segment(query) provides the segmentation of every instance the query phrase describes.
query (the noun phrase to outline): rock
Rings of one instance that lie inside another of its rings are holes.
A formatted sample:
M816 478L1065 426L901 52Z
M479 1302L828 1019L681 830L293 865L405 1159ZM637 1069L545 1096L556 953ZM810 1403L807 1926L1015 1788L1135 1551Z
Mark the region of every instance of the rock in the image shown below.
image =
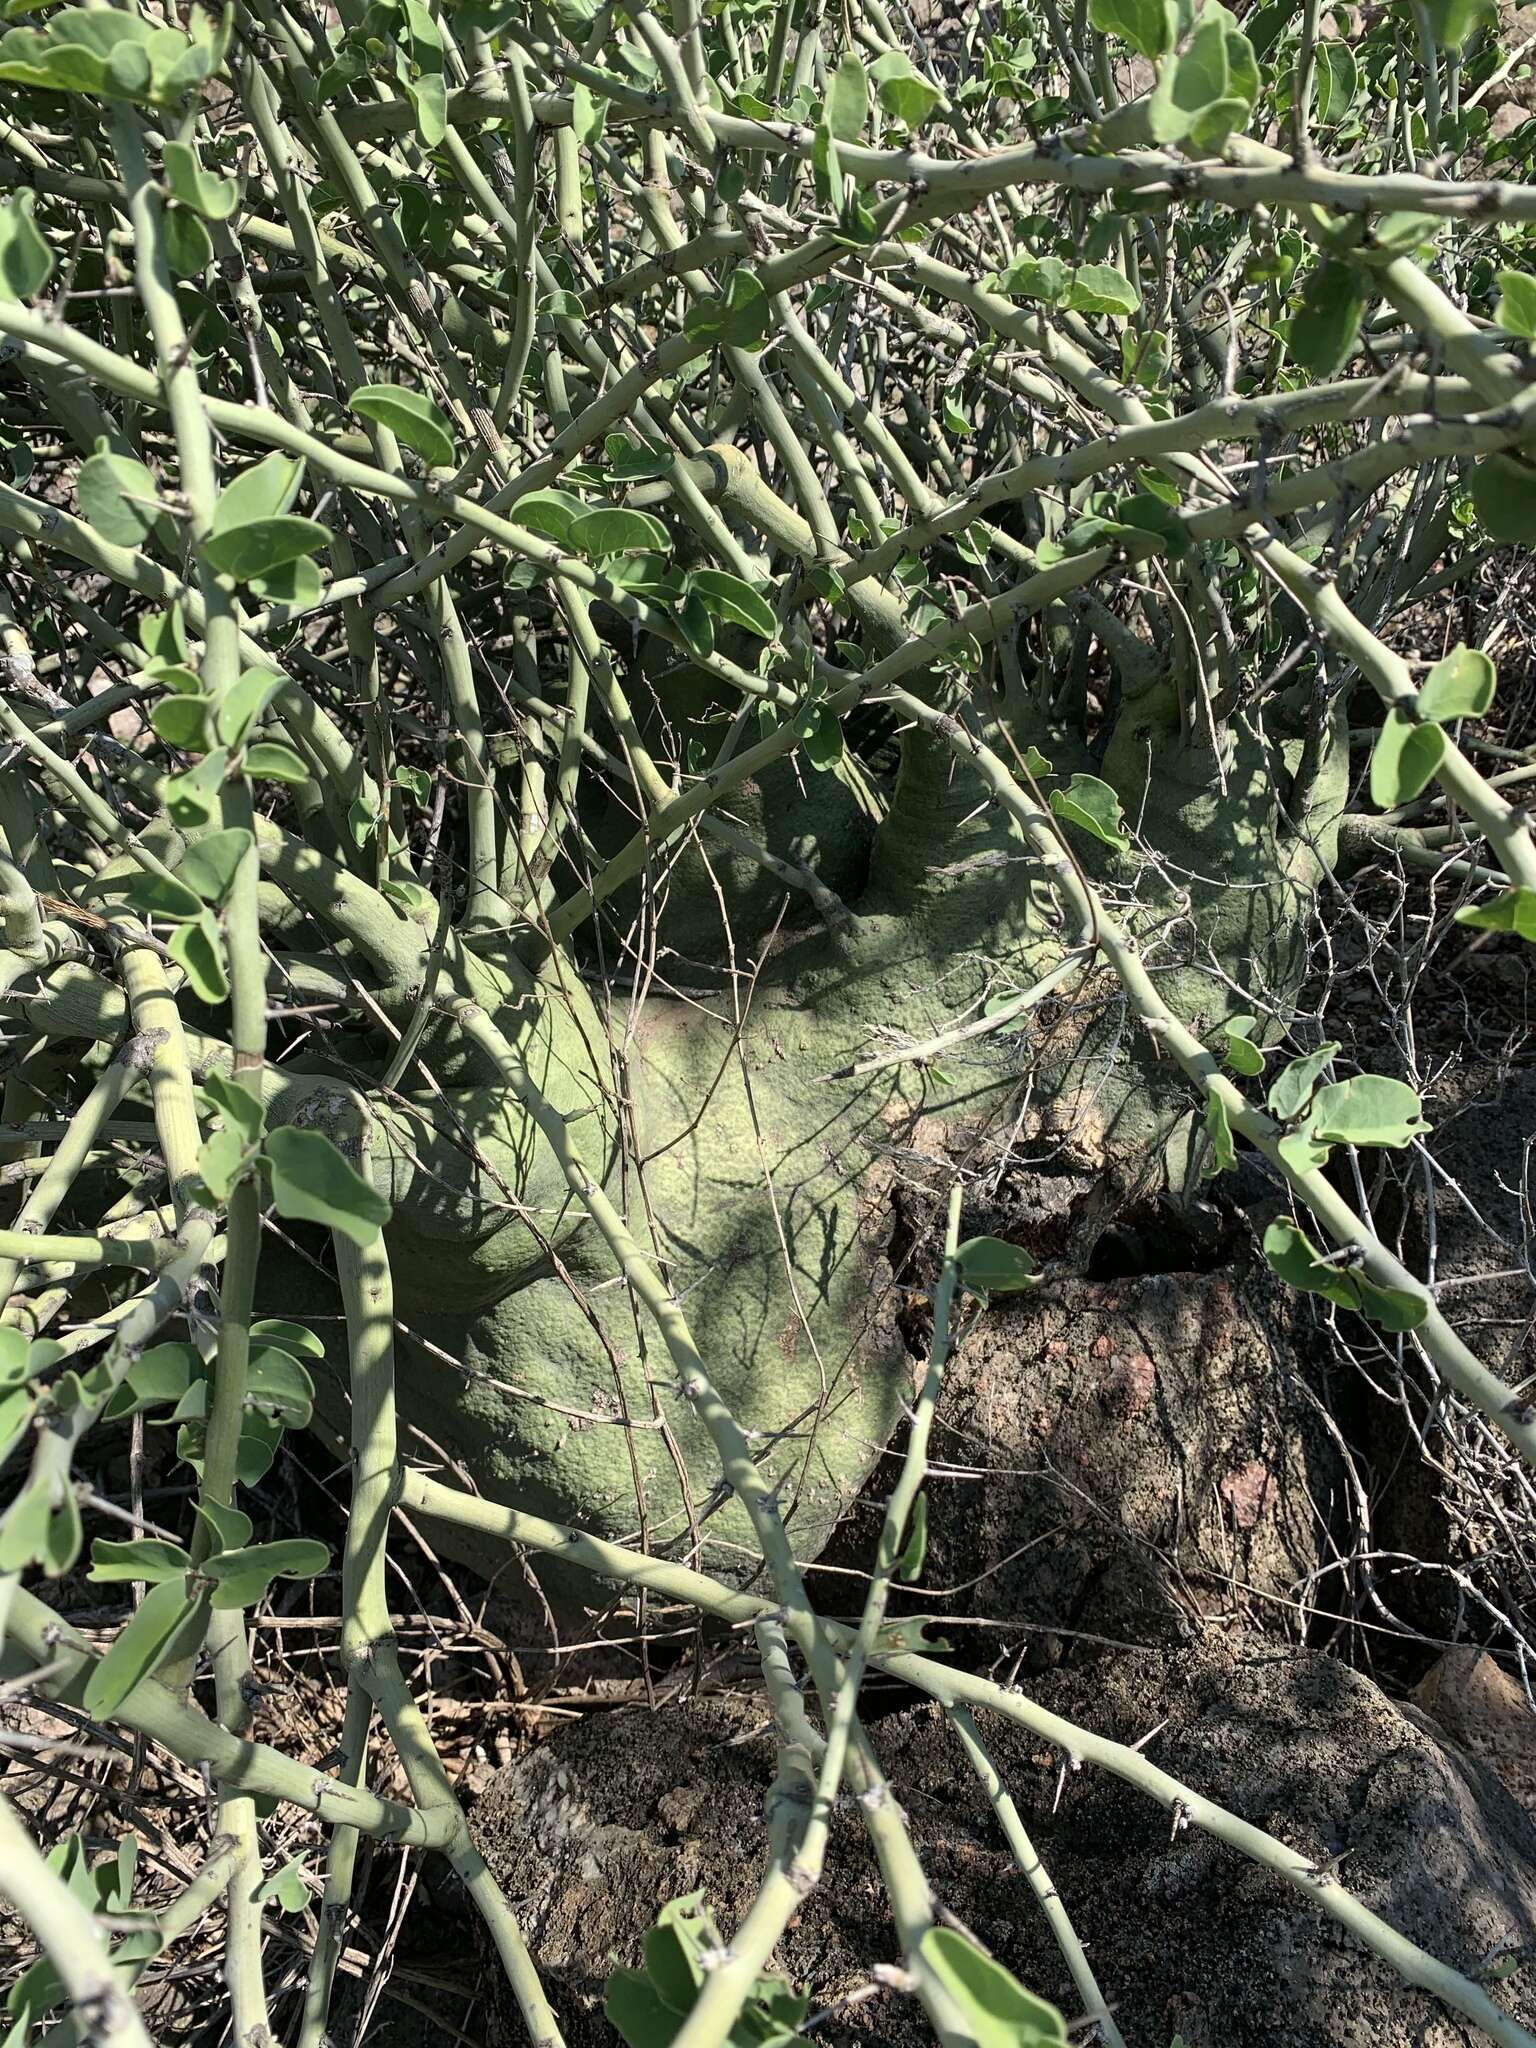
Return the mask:
M1343 1520L1339 1459L1306 1389L1316 1347L1304 1313L1259 1260L1241 1259L1227 1270L1054 1283L987 1312L948 1368L933 1441L923 1588L903 1598L908 1610L947 1616L982 1616L1007 1635L1084 1632L1140 1642L1170 1639L1202 1614L1243 1612L1283 1631L1295 1624L1295 1593L1330 1555L1329 1532ZM902 1444L877 1469L827 1560L842 1569L867 1568Z
M1030 1691L1052 1710L1128 1742L1166 1720L1147 1751L1155 1763L1323 1863L1340 1857L1340 1877L1376 1912L1443 1961L1474 1974L1505 1946L1536 1943L1536 1830L1492 1771L1332 1659L1251 1637L1091 1658L1047 1673ZM982 1730L1133 2047L1263 2048L1460 2048L1472 2031L1370 1954L1279 1879L1191 1830L1171 1839L1166 1811L1106 1773L1086 1768L1070 1777L1055 1811L1056 1755L994 1715L981 1715ZM727 1936L754 1897L767 1840L760 1809L773 1773L773 1746L754 1702L716 1697L651 1713L635 1708L569 1723L501 1775L473 1818L477 1839L513 1899L572 2048L613 2048L600 2008L608 1970L639 1961L643 1934L666 1899L699 1889ZM1023 1981L1073 2014L1078 2005L1035 1900L1007 1854L989 1808L938 1710L925 1706L889 1716L872 1731L937 1896ZM788 1932L776 1962L811 1991L816 2009L870 1987L872 1965L896 1960L895 1938L856 1813L841 1811L834 1826L825 1879ZM883 1990L817 2029L818 2041L916 2043L932 2038L917 2007ZM1495 1994L1525 2026L1536 2020L1536 1986L1522 1972Z
M1527 1811L1536 1810L1536 1718L1524 1688L1485 1652L1469 1645L1458 1645L1441 1657L1412 1693L1413 1701L1450 1739L1491 1765Z

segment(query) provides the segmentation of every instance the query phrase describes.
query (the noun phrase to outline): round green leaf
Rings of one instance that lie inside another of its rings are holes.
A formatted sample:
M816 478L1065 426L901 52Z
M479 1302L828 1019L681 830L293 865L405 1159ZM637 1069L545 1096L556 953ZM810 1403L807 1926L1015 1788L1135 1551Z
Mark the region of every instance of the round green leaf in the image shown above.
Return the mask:
M1536 465L1509 453L1496 453L1482 457L1472 468L1471 500L1478 519L1492 540L1536 546Z
M1521 272L1505 269L1498 273L1500 296L1495 312L1496 323L1506 332L1527 340L1536 338L1536 278Z
M228 758L222 751L215 751L183 773L167 777L162 785L163 798L172 821L184 829L197 829L211 823L220 810L219 798L228 772Z
M1423 1294L1402 1289L1379 1286L1362 1273L1355 1273L1351 1276L1359 1298L1359 1313L1391 1333L1406 1332L1420 1327L1428 1316L1429 1302Z
M167 942L170 955L183 969L192 988L199 1000L211 1006L221 1005L229 996L229 983L223 942L217 921L204 909L197 919L180 924Z
M263 778L291 785L300 785L310 780L310 773L301 756L291 747L281 742L262 741L247 745L243 755L245 771L252 778Z
M995 1237L983 1235L966 1240L957 1247L956 1262L963 1284L974 1292L989 1294L1024 1290L1036 1284L1039 1276L1037 1264L1025 1250Z
M202 903L193 892L171 878L140 871L111 877L99 885L102 894L118 897L131 907L150 916L181 920L194 919L202 914Z
M830 772L842 759L846 749L840 720L822 704L816 702L797 715L795 723L805 757L818 772Z
M213 532L204 544L204 556L215 569L239 581L251 580L302 556L312 555L327 546L332 538L326 528L310 519L294 515L279 515Z
M32 192L17 192L0 205L0 299L24 302L36 297L46 284L54 269L54 254L34 222L35 199Z
M315 1333L304 1326L282 1319L259 1319L251 1324L252 1340L260 1338L265 1345L285 1351L295 1358L311 1357L324 1358L325 1344Z
M1309 1121L1312 1132L1322 1141L1404 1148L1430 1127L1423 1116L1421 1098L1410 1086L1394 1078L1375 1075L1359 1075L1321 1087L1313 1099Z
M126 1541L98 1539L93 1540L88 1576L93 1582L102 1583L143 1581L154 1584L183 1578L191 1563L188 1553L177 1544L157 1539L137 1539Z
M1283 1281L1300 1291L1317 1294L1343 1307L1355 1309L1359 1298L1348 1273L1339 1267L1323 1263L1320 1251L1301 1230L1286 1217L1272 1222L1265 1231L1263 1246L1267 1262Z
M275 1577L310 1578L325 1570L330 1560L326 1545L311 1539L293 1538L221 1552L208 1558L200 1568L205 1576L213 1581L212 1606L218 1611L252 1606L262 1598Z
M1331 377L1353 353L1369 294L1365 279L1352 265L1329 257L1307 276L1300 306L1288 325L1288 347L1294 361L1317 377Z
M83 1707L94 1718L110 1717L139 1683L151 1677L167 1656L176 1636L205 1597L189 1595L184 1578L155 1585L92 1671L84 1690Z
M1178 14L1170 0L1090 0L1089 23L1100 32L1119 36L1146 58L1155 61L1172 50L1178 35Z
M847 51L828 82L824 113L825 123L832 136L838 141L857 142L862 134L869 110L869 77L861 59L853 51Z
M151 729L168 745L187 751L201 752L206 750L208 742L208 714L212 708L211 700L201 695L176 694L161 699L151 707L149 715Z
M903 52L890 50L881 55L869 68L869 77L874 84L879 102L884 111L910 129L917 129L936 108L947 105L943 91L918 70ZM1163 0L1149 0L1149 4L1163 5Z
M706 567L692 571L688 583L714 615L742 627L765 641L773 641L777 632L777 623L771 605L743 579L722 570Z
M898 1576L903 1583L915 1583L921 1576L926 1553L928 1518L926 1492L919 1491L913 1506L911 1526L898 1568Z
M280 1421L287 1427L306 1427L310 1420L314 1402L314 1383L305 1367L288 1350L273 1346L263 1346L253 1352L248 1365L245 1405L255 1412Z
M1289 1219L1281 1218L1269 1224L1262 1242L1267 1261L1279 1277L1298 1290L1315 1294L1366 1317L1390 1331L1404 1331L1419 1327L1427 1315L1430 1302L1421 1292L1378 1285L1350 1266L1325 1263L1316 1246Z
M44 1554L52 1508L52 1481L46 1476L34 1480L9 1502L0 1518L0 1573L19 1572L41 1560Z
M252 594L275 608L291 606L303 609L317 603L324 586L324 580L317 564L308 556L300 556L247 578Z
M234 1188L247 1174L255 1158L254 1148L232 1126L224 1126L205 1139L199 1150L197 1166L199 1176L215 1202L226 1203Z
M115 1419L160 1406L172 1406L180 1402L194 1381L203 1378L201 1357L190 1343L174 1342L152 1347L137 1360L108 1402L103 1412L105 1418Z
M327 1136L317 1131L285 1126L269 1133L264 1148L278 1214L290 1220L316 1221L338 1231L362 1246L370 1245L391 1213L389 1203L353 1168Z
M1207 1100L1204 1127L1209 1149L1209 1159L1204 1171L1208 1174L1218 1174L1232 1169L1237 1161L1230 1124L1224 1104L1220 1096L1212 1093Z
M1496 19L1495 0L1424 0L1424 13L1435 41L1441 48L1460 49L1477 28Z
M1134 284L1114 267L1102 264L1084 264L1073 274L1067 293L1067 305L1072 310L1091 314L1128 315L1135 312L1141 304L1140 294Z
M994 280L993 289L1006 296L1053 304L1064 299L1070 287L1071 273L1066 263L1059 257L1051 256L1040 258L1022 256L1014 258Z
M254 669L243 672L219 699L215 719L219 739L228 747L238 747L274 696L286 686L286 678L270 670Z
M1319 121L1324 124L1336 124L1349 110L1358 87L1358 65L1349 44L1341 39L1323 39L1315 44L1315 110Z
M26 1387L19 1387L0 1394L0 1464L4 1463L31 1425L35 1407L34 1397Z
M1494 665L1485 652L1460 645L1432 668L1418 692L1417 708L1422 718L1436 720L1483 716L1493 703L1496 681Z
M310 1902L311 1893L304 1877L306 1858L298 1857L289 1860L263 1882L255 1894L257 1900L263 1902L271 1901L288 1913L301 1911Z
M1252 1035L1257 1026L1257 1019L1251 1015L1245 1014L1225 1019L1221 1027L1226 1040L1224 1056L1226 1064L1237 1074L1250 1078L1263 1074L1264 1054L1262 1049L1253 1042Z
M416 451L432 467L450 467L456 463L456 446L450 422L441 409L429 396L398 385L382 384L362 387L352 393L348 401L349 408L387 428L397 440Z
M572 522L571 544L579 553L598 558L635 551L665 552L671 548L671 537L661 521L648 513L620 507L601 507L586 510Z
M185 143L173 141L165 145L162 160L168 188L173 198L205 219L217 222L227 220L233 212L238 200L238 189L233 181L205 172L199 167L194 150Z
M686 589L672 610L673 619L687 648L698 660L707 660L713 652L715 642L712 613L701 595Z
M168 264L174 276L190 279L201 278L213 260L213 247L206 227L199 214L183 207L171 207L162 216L164 240Z
M1289 1123L1309 1107L1323 1074L1341 1049L1338 1042L1328 1041L1311 1053L1289 1062L1277 1075L1269 1090L1267 1099L1270 1112L1280 1122Z
M274 518L289 511L298 493L303 478L303 462L274 451L224 486L216 502L212 531L221 535L251 523Z
M1536 941L1536 891L1522 886L1506 891L1486 903L1461 909L1455 913L1455 921L1470 928L1513 933L1527 940Z
M972 1942L949 1928L933 1927L923 1936L918 1950L922 1959L960 2009L975 2048L1066 2048L1067 2037L1063 2015L1053 2006L1026 1990L1005 1968L982 1953Z
M704 345L722 344L750 351L760 348L767 333L771 310L767 294L757 277L748 269L740 265L732 272L722 296L698 299L689 309L683 324L687 337Z
M0 1327L0 1388L20 1384L28 1377L31 1345L23 1330Z
M239 1549L249 1545L253 1531L253 1523L244 1512L210 1499L197 1501L196 1511L199 1517L207 1526L213 1539L212 1553Z
M1079 772L1073 774L1067 790L1057 789L1050 795L1050 807L1058 815L1118 851L1128 851L1129 842L1122 829L1122 815L1118 796L1111 786L1093 775Z
M586 516L591 508L574 493L553 489L532 492L517 500L511 509L511 517L520 526L551 541L564 552L574 552L573 532L577 522Z
M207 902L217 905L225 901L233 884L241 862L254 844L251 833L243 828L232 828L206 834L186 846L179 868L180 877Z
M145 465L132 458L103 451L93 455L82 464L75 487L82 517L105 539L121 547L138 549L153 531L164 542L174 540L174 528L164 511L155 479Z
M1440 765L1447 744L1443 729L1433 722L1415 723L1399 708L1394 706L1388 711L1371 757L1369 785L1372 801L1383 809L1393 809L1415 799L1433 778Z
M1155 143L1182 141L1200 117L1230 97L1231 74L1225 26L1209 9L1183 55L1162 62L1155 87L1146 103L1151 137Z

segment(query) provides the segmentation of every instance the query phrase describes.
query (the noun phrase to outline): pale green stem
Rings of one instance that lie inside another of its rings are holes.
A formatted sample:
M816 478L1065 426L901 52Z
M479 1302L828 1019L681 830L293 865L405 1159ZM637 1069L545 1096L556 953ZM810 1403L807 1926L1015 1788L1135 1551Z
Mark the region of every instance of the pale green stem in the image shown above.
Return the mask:
M46 1861L7 1799L0 1797L0 1893L38 1939L72 2002L80 2027L95 2048L152 2048L150 2037L132 2002L117 1979L94 1916Z
M1084 2019L1096 2025L1106 2048L1127 2048L1062 1901L1021 1820L1016 1805L981 1738L969 1710L963 1707L950 1710L949 1718L975 1774L985 1790L1018 1866L1039 1902L1084 2007Z
M475 1846L427 1726L400 1669L389 1609L385 1574L388 1526L398 1484L395 1420L393 1291L388 1255L381 1235L364 1248L338 1230L333 1241L347 1322L351 1375L351 1445L353 1489L343 1569L342 1659L350 1680L370 1694L390 1732L418 1807L444 1827L443 1849L486 1923L535 2048L560 2048L561 2035L512 1909Z

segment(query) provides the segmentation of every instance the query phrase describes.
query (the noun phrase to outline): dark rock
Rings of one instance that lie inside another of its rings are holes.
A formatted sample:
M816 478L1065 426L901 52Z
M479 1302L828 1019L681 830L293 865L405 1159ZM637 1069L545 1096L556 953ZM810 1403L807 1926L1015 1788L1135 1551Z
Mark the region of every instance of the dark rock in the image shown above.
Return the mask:
M921 1590L901 1597L907 1607L940 1618L981 1616L1011 1639L1083 1632L1137 1642L1170 1641L1202 1615L1240 1613L1284 1633L1301 1633L1295 1597L1329 1556L1344 1508L1339 1460L1309 1392L1317 1350L1307 1316L1259 1259L1243 1258L1225 1270L1053 1283L985 1314L949 1366L932 1442L927 1554ZM897 1439L822 1562L843 1571L867 1568L904 1441ZM851 1605L837 1581L815 1574L823 1606Z

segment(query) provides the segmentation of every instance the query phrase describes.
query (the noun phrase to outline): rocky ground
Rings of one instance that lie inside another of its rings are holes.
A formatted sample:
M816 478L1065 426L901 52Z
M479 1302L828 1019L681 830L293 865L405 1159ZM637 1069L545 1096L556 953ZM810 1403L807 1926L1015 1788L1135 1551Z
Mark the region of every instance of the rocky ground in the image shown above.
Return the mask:
M1089 1653L1065 1662L1029 1686L1045 1706L1129 1742L1164 1723L1150 1750L1158 1763L1339 1872L1374 1909L1437 1956L1475 1974L1536 1940L1536 1828L1494 1773L1420 1715L1323 1654L1280 1650L1266 1637L1243 1632L1177 1649ZM1056 1757L1003 1723L985 1718L984 1735L1094 1964L1127 2041L1165 2048L1178 2034L1189 2048L1450 2048L1467 2034L1283 1884L1190 1830L1171 1838L1166 1813L1100 1772L1074 1774L1056 1805ZM600 2009L608 1968L640 1961L641 1936L664 1900L701 1889L726 1927L750 1905L767 1839L760 1812L774 1769L772 1741L753 1702L729 1696L579 1720L504 1772L476 1812L485 1854L522 1902L525 1927L575 2048L613 2041ZM938 1896L1019 1978L1073 2013L1074 1994L1035 1900L1003 1845L989 1806L937 1709L919 1705L885 1715L875 1738ZM917 2043L930 2037L919 2008L874 1986L870 1965L898 1960L887 1909L856 1812L837 1821L829 1879L797 1918L779 1960L824 2009L857 1998L814 2030L827 2041ZM1536 1985L1513 1979L1507 2003L1527 2025L1536 2020Z

